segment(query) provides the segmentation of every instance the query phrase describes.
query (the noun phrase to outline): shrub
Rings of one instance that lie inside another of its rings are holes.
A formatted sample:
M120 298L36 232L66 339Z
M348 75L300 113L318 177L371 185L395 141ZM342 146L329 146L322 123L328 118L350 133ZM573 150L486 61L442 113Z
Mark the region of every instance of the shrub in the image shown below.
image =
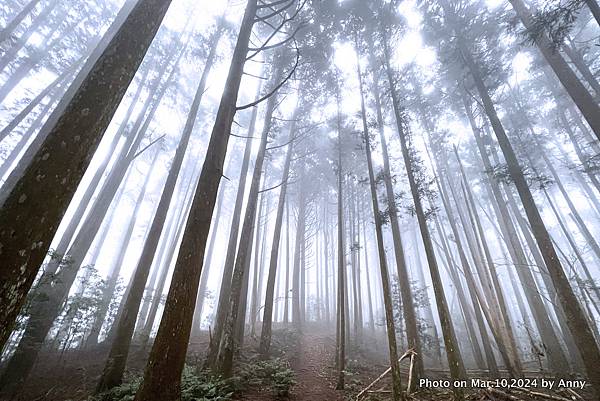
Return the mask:
M268 387L273 394L279 397L287 397L291 389L296 383L294 377L294 373L289 367L287 363L281 359L277 358L264 361L256 361L243 365L240 371L240 379L250 386L260 386Z
M233 393L231 381L225 380L219 377L212 376L205 372L198 372L190 366L186 365L182 374L181 389L181 401L226 401L231 400ZM89 401L133 401L136 393L141 383L141 376L132 376L121 385L96 396L90 397Z

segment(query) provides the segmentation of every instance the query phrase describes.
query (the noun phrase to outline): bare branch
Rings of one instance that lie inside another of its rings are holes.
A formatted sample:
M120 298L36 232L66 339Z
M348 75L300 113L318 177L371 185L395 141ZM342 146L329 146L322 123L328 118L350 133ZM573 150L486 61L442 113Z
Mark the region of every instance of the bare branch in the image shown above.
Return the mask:
M261 22L269 19L279 14L280 16L283 11L284 11L292 6L295 2L295 0L290 0L289 4L286 5L277 10L272 8L270 9L273 9L273 12L264 16L255 18L255 22Z
M133 160L143 153L149 148L159 141L163 139L165 137L164 133L163 135L153 141L146 146L138 152L132 156L131 160Z
M270 3L265 3L265 2L261 0L260 3L262 3L262 5L258 5L257 8L257 9L270 8L274 7L280 4L282 4L290 0L280 0Z
M296 48L296 59L295 64L286 78L279 83L273 90L264 96L253 102L242 106L237 106L236 109L238 111L246 109L254 106L262 102L270 97L276 93L292 76L295 72L299 64L300 52L297 46Z
M243 74L249 76L259 79L263 80L267 80L268 78L260 76L259 76L245 72L243 72Z
M278 188L287 182L287 180L285 180L274 186L269 188L263 189L258 192L259 193L267 192L275 189Z

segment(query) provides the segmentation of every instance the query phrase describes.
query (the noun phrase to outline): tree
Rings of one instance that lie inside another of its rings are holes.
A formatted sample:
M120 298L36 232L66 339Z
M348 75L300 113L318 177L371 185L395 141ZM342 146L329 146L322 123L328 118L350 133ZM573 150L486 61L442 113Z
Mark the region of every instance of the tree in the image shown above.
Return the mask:
M225 86L208 146L205 159L187 220L161 322L145 369L143 382L135 397L136 401L149 400L170 400L179 396L181 375L183 369L193 317L204 253L220 180L232 123L237 109L236 104L250 37L258 5L256 0L249 0L246 7Z
M79 86L72 99L57 121L49 121L49 133L36 155L12 188L8 188L6 196L1 200L0 215L0 240L3 263L0 272L1 284L0 293L0 346L5 344L17 314L48 250L50 242L94 152L158 29L171 1L167 0L140 0L131 11L108 45Z

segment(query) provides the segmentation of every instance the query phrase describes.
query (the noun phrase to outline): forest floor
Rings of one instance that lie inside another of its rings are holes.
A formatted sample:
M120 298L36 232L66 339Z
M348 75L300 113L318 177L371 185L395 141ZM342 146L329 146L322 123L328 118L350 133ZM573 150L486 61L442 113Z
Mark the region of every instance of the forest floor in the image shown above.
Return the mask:
M356 400L356 395L382 373L387 367L382 347L373 342L349 348L344 391L336 391L335 346L335 334L322 326L310 325L300 333L287 329L275 330L273 334L273 355L286 363L293 372L295 384L287 397L277 397L270 388L257 386L247 388L234 396L234 400L261 401L345 401ZM93 391L101 371L107 350L100 347L93 350L84 352L72 351L61 356L54 353L43 355L38 362L34 373L21 393L10 401L64 401L86 400ZM499 390L484 389L466 391L466 400L473 401L542 401L587 401L590 395L563 391L550 393L545 391L526 392L518 390ZM407 398L414 401L449 401L453 399L452 391L440 389L421 389ZM194 365L202 361L208 342L208 334L191 340L188 363ZM257 360L256 350L258 337L249 336L241 355L241 363L251 364ZM391 388L388 376L374 388L382 392L375 394L370 394L360 401L386 401L391 399L389 392ZM145 357L139 353L134 352L129 364L129 375L140 375L145 363ZM445 377L442 373L428 372L432 378ZM407 372L402 366L402 377L405 384Z

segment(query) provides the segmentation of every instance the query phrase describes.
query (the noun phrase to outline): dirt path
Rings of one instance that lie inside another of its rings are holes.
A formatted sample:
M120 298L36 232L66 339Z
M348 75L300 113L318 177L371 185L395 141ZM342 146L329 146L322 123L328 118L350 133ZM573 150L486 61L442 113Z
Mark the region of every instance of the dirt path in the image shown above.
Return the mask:
M302 337L299 348L291 362L291 367L296 373L296 378L297 384L293 390L291 399L297 401L343 401L343 392L335 390L335 380L331 366L334 360L335 340L326 334L318 333L311 334L307 329Z

